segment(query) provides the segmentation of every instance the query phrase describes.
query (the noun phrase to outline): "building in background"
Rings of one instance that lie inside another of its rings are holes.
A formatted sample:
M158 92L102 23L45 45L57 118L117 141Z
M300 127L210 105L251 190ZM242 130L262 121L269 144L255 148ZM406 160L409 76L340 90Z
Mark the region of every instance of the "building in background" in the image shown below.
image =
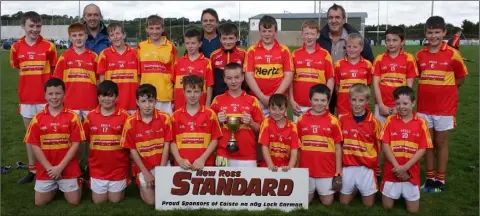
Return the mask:
M278 25L277 40L282 43L288 46L297 47L302 46L302 40L300 36L301 32L301 26L305 20L310 20L312 19L318 21L319 17L319 13L282 13L280 14L260 14L249 18L249 29L248 44L250 45L258 43L260 39L259 28L258 24L261 18L265 15L269 15L273 17L277 20ZM347 13L347 22L360 32L364 36L365 20L368 16L366 12L353 12L351 13ZM320 23L323 28L327 23L327 13L322 13L321 19L321 23Z

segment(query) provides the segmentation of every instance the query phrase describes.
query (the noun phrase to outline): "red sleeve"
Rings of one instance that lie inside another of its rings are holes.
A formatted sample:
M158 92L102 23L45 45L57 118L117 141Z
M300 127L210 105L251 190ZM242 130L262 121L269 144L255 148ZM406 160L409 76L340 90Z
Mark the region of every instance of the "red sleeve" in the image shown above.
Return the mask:
M293 127L291 141L292 141L291 145L291 149L293 150L295 149L299 149L301 145L301 143L299 137L297 128L298 128L293 122L292 125Z
M335 71L332 58L330 54L327 52L326 51L325 62L325 75L326 81L331 78L334 77L336 77Z
M381 61L381 57L379 56L377 56L374 61L372 68L372 72L373 76L380 76L381 74L381 67L380 63Z
M261 123L263 120L264 119L263 112L259 104L259 102L257 98L253 97L253 106L252 104L253 109L251 115L252 118L254 122L259 123Z
M212 110L210 119L211 121L211 140L216 140L220 138L224 134L222 134L218 119L216 114Z
M412 55L408 55L407 60L407 79L410 78L414 78L419 76L418 68L415 60L413 56Z
M177 51L174 45L172 45L171 56L171 57L170 61L169 66L173 74L174 69L174 65L177 58Z
M37 116L34 116L34 117L31 121L27 130L26 134L24 138L24 143L33 145L40 146L41 143L40 138L40 133Z
M165 115L165 136L164 138L165 142L171 142L173 140L172 131L172 127L171 118L167 115Z
M77 114L72 112L72 118L70 121L70 141L73 142L81 142L86 140L82 125L79 118Z
M134 118L128 118L126 122L123 129L121 139L120 146L124 148L130 149L134 149L136 148L135 139L135 134L134 129L132 126L132 121L134 121Z
M282 49L283 71L286 72L293 72L294 67L293 66L293 62L290 53L289 49L286 47Z
M457 79L465 77L467 74L468 76L468 71L461 55L458 51L454 50L453 51L453 55L451 61L451 65L453 69L455 75L455 79Z
M93 53L95 57L93 63L93 70L96 72L98 67L98 63L99 57L96 53ZM99 75L98 73L95 73L97 81L99 79Z
M136 70L137 76L140 76L140 71L141 67L140 62L138 57L138 53L135 49L135 55L133 57L135 62L137 66L136 69L137 67L137 72ZM136 78L138 79L140 78ZM138 81L140 80L136 80Z
M87 116L85 118L82 127L83 125L83 130L85 135L85 139L86 141L90 141L90 127L89 116L87 113Z
M243 71L246 72L254 72L254 50L253 48L249 48L247 52L245 58L244 64L244 68Z
M341 127L340 123L338 119L335 119L331 122L333 122L331 126L332 133L332 137L333 139L335 144L338 144L342 142L343 140L342 130Z
M57 62L57 51L55 45L52 43L50 43L50 48L47 53L47 58L51 67L51 72L55 71L54 70L54 68Z
M20 69L19 61L18 61L16 48L16 44L14 44L11 46L10 53L10 64L12 68Z
M105 55L103 50L98 57L97 70L97 74L100 75L105 75L105 74L107 70L107 62L106 57Z
M54 77L63 80L64 76L64 71L66 68L66 63L64 57L64 55L62 55L59 59L56 65L55 70L53 76Z
M372 70L372 66L370 62L365 63L367 64L367 68L366 69L368 73L367 74L367 85L370 85L372 82L373 77L371 73L370 73Z
M211 109L216 113L220 112L219 111L219 109L218 105L219 107L218 101L216 96L215 99L214 97L210 106Z
M421 133L419 138L420 138L418 143L419 145L419 149L422 149L433 148L433 146L431 136L428 128L426 123L424 119L421 119Z
M211 63L209 59L205 59L207 60L206 67L205 79L206 81L206 87L210 87L214 85L214 81L212 68Z
M176 79L176 75L178 72L178 60L175 60L174 64L173 65L173 69L171 79L171 80L175 85Z
M258 141L260 145L267 146L267 147L270 146L269 133L269 129L268 131L269 124L268 119L265 119L262 123L260 127L259 134L259 141Z
M387 118L385 121L384 126L382 130L380 135L380 139L382 142L388 144L389 146L391 141L390 134L391 122L390 120L392 116L388 117ZM394 115L393 117L395 117Z
M335 73L334 77L335 85L339 85L340 84L340 80L341 66L340 61L342 60L340 60L336 62L334 69L334 75Z

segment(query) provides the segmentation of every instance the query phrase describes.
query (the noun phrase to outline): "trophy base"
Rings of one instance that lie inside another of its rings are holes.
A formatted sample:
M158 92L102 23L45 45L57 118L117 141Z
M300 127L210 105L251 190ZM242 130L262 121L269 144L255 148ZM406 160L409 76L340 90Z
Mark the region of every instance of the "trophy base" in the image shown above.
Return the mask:
M233 141L229 141L227 144L227 150L230 152L237 152L239 150L236 140L235 142Z

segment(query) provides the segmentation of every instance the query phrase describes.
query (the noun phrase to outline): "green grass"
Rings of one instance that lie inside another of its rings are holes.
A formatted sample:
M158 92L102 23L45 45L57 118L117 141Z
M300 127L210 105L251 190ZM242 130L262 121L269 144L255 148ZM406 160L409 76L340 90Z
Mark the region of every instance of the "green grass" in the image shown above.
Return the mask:
M479 103L478 47L470 47L464 46L461 51L464 57L475 60L477 62L466 62L470 73L460 91L460 100L457 121L458 127L449 135L450 157L447 175L447 190L440 194L421 194L420 215L479 215L479 175L478 171L479 145L479 117L478 113ZM89 189L84 189L82 203L76 207L69 206L64 199L62 194L58 193L54 201L44 207L34 207L34 184L18 185L17 182L26 172L15 170L10 173L2 176L1 187L1 215L8 215L115 215L214 215L249 215L282 214L281 212L272 210L259 212L202 210L194 211L171 211L159 213L151 206L147 206L142 202L135 184L130 185L126 191L126 199L118 204L110 204L94 205L91 201L91 195ZM27 161L24 144L21 142L25 132L21 117L16 111L18 105L17 92L18 74L10 68L8 52L1 52L1 105L2 110L1 129L1 164L13 166L17 160ZM309 210L294 211L292 215L407 215L404 200L397 201L393 210L389 212L382 209L380 196L378 192L376 205L372 209L363 208L360 198L355 199L349 206L343 206L338 203L338 199L331 207L323 207L317 199L310 206ZM406 51L414 53L421 47L406 47ZM384 50L380 47L375 47L374 51L377 55ZM183 49L179 49L179 54L183 54Z

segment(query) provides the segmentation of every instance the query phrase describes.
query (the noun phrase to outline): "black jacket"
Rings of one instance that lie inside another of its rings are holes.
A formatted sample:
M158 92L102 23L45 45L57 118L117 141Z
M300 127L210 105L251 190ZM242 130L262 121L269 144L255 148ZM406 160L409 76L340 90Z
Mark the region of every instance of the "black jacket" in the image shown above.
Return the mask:
M332 44L332 42L329 36L330 28L329 30L328 25L326 25L321 29L320 34L320 36L317 40L317 42L320 46L321 47L331 52ZM368 59L372 64L374 60L374 56L372 50L370 46L370 42L368 40L364 39L364 47L362 52L362 56L364 59ZM346 22L343 27L344 27L348 34L353 33L360 33L350 25Z

